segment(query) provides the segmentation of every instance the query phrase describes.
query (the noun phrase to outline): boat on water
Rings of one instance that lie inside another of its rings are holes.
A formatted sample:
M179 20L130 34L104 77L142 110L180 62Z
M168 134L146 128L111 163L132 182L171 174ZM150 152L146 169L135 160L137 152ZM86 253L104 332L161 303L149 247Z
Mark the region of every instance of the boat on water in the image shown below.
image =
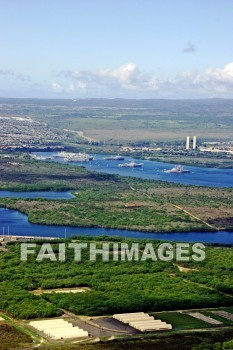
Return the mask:
M94 157L89 155L88 154L79 152L80 153L66 152L62 151L55 155L54 156L54 157L63 158L65 162L86 162L92 160L93 160Z
M122 156L110 156L108 157L104 157L104 160L111 160L116 161L114 160L118 161L126 159Z
M50 156L34 156L33 158L37 160L52 160L52 157Z
M185 167L178 165L169 170L165 170L164 173L178 173L176 174L190 173L190 171L186 169L183 168Z
M64 162L88 162L89 160L88 158L84 157L65 157L64 160Z
M142 167L143 165L143 163L139 163L132 162L128 163L125 163L117 165L120 167L130 167L128 168Z

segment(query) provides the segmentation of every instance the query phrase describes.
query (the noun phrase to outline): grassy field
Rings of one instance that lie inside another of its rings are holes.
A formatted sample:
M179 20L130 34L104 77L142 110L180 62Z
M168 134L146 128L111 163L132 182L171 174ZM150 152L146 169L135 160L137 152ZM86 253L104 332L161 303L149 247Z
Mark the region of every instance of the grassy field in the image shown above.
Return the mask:
M196 319L192 317L187 314L185 314L178 312L161 312L159 313L154 313L155 318L161 319L163 321L172 324L175 329L191 329L206 328L210 327L208 324L200 320Z
M233 310L230 306L229 308L213 309L207 310L209 309L203 309L197 310L197 309L189 311L181 312L168 312L152 313L155 317L173 325L175 329L179 330L190 329L207 328L212 326L210 324L203 321L190 316L188 313L191 312L199 312L204 315L208 316L221 322L225 326L233 326L233 321L231 321L225 318L219 316L213 313L215 311L224 310L232 314Z
M177 110L166 109L166 105L162 104L159 110L147 108L143 109L137 108L133 109L123 108L118 109L102 108L91 109L87 107L82 109L81 114L78 109L76 114L60 119L58 125L58 120L53 117L47 120L49 124L61 128L61 127L76 130L82 130L85 135L96 141L113 141L122 143L127 142L149 141L152 142L170 140L184 140L187 134L197 134L199 138L207 140L218 140L231 139L233 129L231 116L220 119L220 116L212 115L208 114L208 118L204 111L200 113L180 109L180 114Z
M126 100L122 99L109 100L99 99L77 100L34 100L1 99L2 107L2 114L9 115L22 115L29 116L36 120L48 123L49 127L61 129L67 129L75 131L83 131L85 135L95 140L117 143L120 142L149 141L183 140L187 134L194 134L204 140L232 140L233 125L232 121L233 109L233 100L212 99L208 100ZM80 138L79 134L75 135Z

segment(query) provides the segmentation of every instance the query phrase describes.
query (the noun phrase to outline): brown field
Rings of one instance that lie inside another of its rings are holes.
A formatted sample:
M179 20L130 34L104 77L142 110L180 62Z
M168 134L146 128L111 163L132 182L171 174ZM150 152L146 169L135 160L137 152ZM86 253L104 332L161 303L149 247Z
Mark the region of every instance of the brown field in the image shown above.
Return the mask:
M20 332L20 331L5 323L0 323L0 350L24 349L32 349L32 338L25 334Z
M157 130L135 129L106 129L90 129L84 130L84 135L89 137L94 140L104 141L108 140L121 142L126 141L132 142L139 141L163 141L165 140L170 141L185 140L187 134L198 134L198 138L209 139L228 139L232 138L232 132L228 130L221 130L221 133L217 130L196 130L198 129L189 130L191 129L178 131L178 130L168 130L166 131L158 129Z

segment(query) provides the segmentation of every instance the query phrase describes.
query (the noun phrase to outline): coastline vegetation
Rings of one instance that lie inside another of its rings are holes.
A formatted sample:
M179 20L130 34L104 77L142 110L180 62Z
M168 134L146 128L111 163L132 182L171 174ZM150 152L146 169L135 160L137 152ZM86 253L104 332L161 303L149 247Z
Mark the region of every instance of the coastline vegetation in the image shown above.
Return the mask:
M123 177L87 171L83 168L63 164L42 162L29 159L27 155L20 155L15 155L14 162L18 162L18 166L9 167L1 160L2 169L0 183L0 189L4 190L25 191L33 191L46 190L61 191L72 190L76 198L69 200L58 200L54 201L42 199L0 198L0 206L17 210L28 215L29 222L52 225L61 225L114 228L152 232L175 232L204 231L233 230L232 208L233 204L233 188L212 188L180 185L166 182Z
M145 159L153 161L184 165L190 166L201 167L215 168L224 169L233 169L233 163L232 158L227 157L224 155L219 154L210 152L206 154L201 154L198 152L190 152L184 155L184 152L180 153L170 154L166 154L162 151L150 152L152 153L138 152L138 151L133 153L125 152L123 153L124 155L133 156L134 158Z

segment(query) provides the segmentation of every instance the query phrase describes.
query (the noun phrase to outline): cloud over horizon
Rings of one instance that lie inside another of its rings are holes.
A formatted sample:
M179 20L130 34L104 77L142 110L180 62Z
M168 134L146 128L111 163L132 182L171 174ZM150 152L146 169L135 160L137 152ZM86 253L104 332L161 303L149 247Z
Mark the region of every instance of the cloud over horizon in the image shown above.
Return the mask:
M143 71L135 63L131 62L114 69L107 68L91 70L60 70L51 74L51 80L38 81L33 79L28 75L17 73L10 69L0 70L0 78L2 75L5 89L2 88L1 96L14 97L29 97L31 96L40 98L92 98L96 97L113 98L173 98L177 99L188 98L211 98L216 97L229 98L233 98L233 61L222 68L207 67L202 73L195 69L178 72L175 76L171 77ZM16 95L17 87L13 80L17 80L24 84ZM10 83L7 88L6 79Z
M141 71L136 64L131 62L114 69L84 70L62 70L56 74L58 81L52 83L52 88L54 92L61 93L72 94L72 96L91 97L119 97L152 98L184 98L207 97L233 97L233 62L228 64L222 69L209 67L202 73L195 70L184 71L179 73L173 78L162 77L155 74Z

